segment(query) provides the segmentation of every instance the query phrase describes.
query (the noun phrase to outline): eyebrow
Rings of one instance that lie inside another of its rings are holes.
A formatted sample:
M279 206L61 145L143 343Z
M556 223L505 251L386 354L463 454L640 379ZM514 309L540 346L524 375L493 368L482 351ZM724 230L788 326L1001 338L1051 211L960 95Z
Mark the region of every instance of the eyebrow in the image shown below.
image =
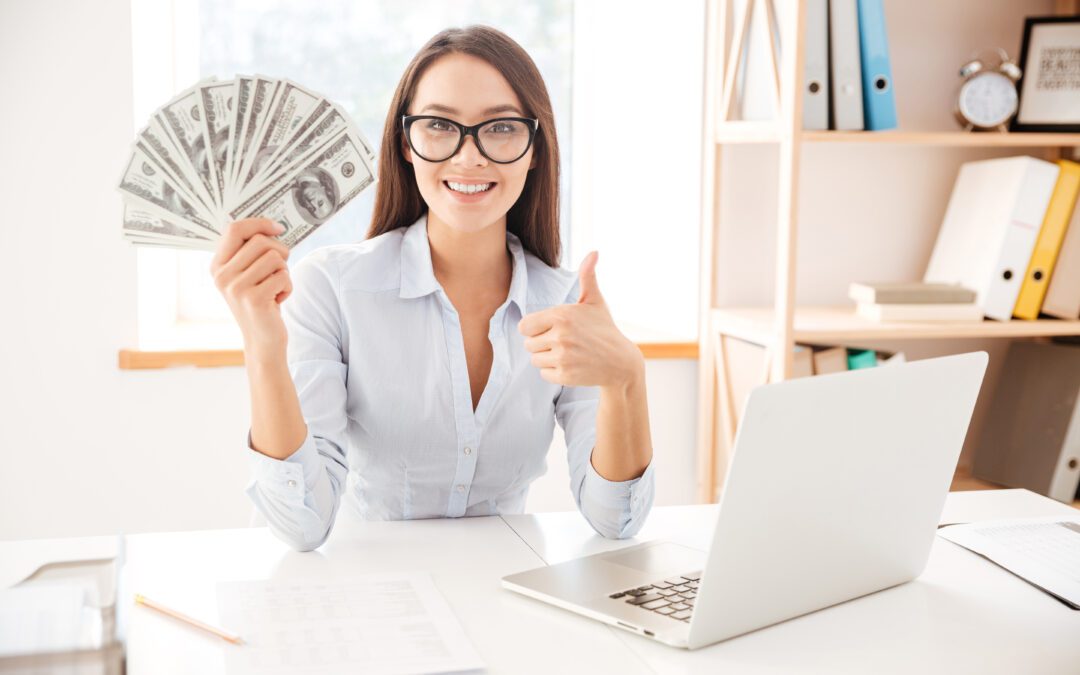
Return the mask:
M516 106L508 104L503 104L486 109L482 113L483 116L491 115L506 112L514 112L521 116L525 115ZM451 114L460 114L460 111L451 107L435 103L424 106L422 112L429 110Z

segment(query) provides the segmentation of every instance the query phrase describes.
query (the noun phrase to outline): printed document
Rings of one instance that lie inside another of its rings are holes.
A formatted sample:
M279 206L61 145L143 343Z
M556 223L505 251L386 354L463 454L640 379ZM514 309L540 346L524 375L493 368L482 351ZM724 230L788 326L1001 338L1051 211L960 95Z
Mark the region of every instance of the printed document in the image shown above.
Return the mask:
M244 644L226 649L226 671L232 675L294 673L437 673L483 668L482 661L428 573L390 573L366 575L343 579L285 581L280 580L223 582L218 585L219 624L242 637Z

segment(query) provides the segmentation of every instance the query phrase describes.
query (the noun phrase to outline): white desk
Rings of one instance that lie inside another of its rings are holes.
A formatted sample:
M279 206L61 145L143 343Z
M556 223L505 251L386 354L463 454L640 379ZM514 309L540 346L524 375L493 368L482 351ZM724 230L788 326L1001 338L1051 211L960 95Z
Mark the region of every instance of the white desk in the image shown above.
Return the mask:
M449 520L361 523L346 518L339 522L327 544L314 553L294 553L263 528L135 535L128 537L128 596L136 591L212 623L218 618L215 590L218 581L276 578L323 578L370 572L429 570L492 673L805 672L913 672L1080 673L1080 615L982 558L944 540L936 540L926 572L915 581L694 652L676 650L501 589L499 579L508 573L656 538L669 538L704 547L716 506L656 507L638 538L609 541L594 534L578 513L563 513ZM224 673L224 650L238 648L143 608L130 610L128 673ZM951 493L942 522L976 519L1075 513L1071 508L1023 490ZM55 547L101 546L109 537L76 540L0 542L0 579L10 576L9 561L24 561L35 552Z
M936 537L926 571L914 581L692 652L675 650L635 634L613 628L620 640L656 673L1009 673L1080 673L1080 611L1073 610L996 565L948 541ZM547 564L617 548L627 543L594 537L586 523L572 512L505 516L505 520ZM1022 489L950 493L941 520L943 524L991 519L1077 514L1071 507ZM717 510L716 505L655 508L634 543L654 539L670 539L706 550Z

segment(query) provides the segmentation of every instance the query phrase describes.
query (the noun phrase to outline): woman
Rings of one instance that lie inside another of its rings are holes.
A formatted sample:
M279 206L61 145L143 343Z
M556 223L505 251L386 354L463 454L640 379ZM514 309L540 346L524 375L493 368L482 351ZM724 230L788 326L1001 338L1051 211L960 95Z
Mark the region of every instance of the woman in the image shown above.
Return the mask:
M597 532L610 538L636 534L652 505L654 485L643 359L638 349L614 325L595 280L596 251L583 261L579 277L559 267L558 150L550 101L536 65L516 42L488 26L446 30L432 38L410 63L395 93L384 130L374 215L365 242L317 249L294 267L295 289L285 262L290 251L275 239L282 227L262 218L231 223L213 259L212 273L242 331L252 407L249 439L255 477L246 491L278 536L299 550L313 550L329 536L342 493L365 520L450 517L522 512L529 484L542 474L556 419L565 432L573 496L582 514Z

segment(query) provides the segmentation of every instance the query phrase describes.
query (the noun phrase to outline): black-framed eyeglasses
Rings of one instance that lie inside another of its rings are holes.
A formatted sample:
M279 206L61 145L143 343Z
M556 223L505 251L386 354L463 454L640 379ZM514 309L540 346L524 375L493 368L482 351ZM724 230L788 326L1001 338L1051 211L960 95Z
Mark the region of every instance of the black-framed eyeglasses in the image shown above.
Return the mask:
M460 149L466 137L472 135L481 154L492 162L503 164L515 162L526 154L533 142L538 126L538 119L515 117L496 118L471 126L467 126L443 117L427 115L402 115L404 134L413 152L428 162L442 162L454 156Z

